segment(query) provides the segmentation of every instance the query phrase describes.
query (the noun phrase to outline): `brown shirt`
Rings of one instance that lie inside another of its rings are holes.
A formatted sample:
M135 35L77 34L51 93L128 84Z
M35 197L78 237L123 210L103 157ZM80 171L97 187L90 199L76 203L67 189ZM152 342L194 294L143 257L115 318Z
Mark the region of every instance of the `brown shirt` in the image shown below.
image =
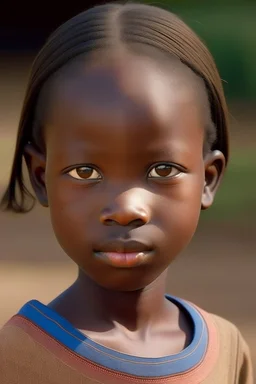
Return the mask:
M93 362L88 358L82 357L76 352L68 349L53 337L43 331L38 325L19 315L14 316L0 331L0 384L97 384L101 383L108 384L126 384L131 383L144 384L148 383L163 384L186 384L253 384L252 365L248 348L238 329L231 323L221 318L198 309L203 318L208 329L209 337L207 351L198 365L182 373L158 378L147 377L147 371L144 378L125 374L120 371L111 370Z

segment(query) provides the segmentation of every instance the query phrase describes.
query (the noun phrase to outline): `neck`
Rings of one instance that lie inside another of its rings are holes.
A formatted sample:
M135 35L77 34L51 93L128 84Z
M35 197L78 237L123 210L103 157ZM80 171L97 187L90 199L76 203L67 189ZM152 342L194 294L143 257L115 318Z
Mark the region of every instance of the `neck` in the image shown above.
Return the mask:
M66 318L68 313L73 313L76 319L72 318L72 322L80 329L91 328L98 330L102 329L104 323L106 328L112 325L125 327L127 330L134 331L152 326L157 323L164 321L165 317L170 315L170 310L173 311L172 305L165 298L165 290L166 276L167 272L165 272L149 286L141 290L129 292L121 292L113 291L102 288L80 271L76 282L63 294L61 299L57 300L57 304L53 304L55 308L62 312L62 308L67 308L67 312L63 314ZM61 304L61 311L58 305Z

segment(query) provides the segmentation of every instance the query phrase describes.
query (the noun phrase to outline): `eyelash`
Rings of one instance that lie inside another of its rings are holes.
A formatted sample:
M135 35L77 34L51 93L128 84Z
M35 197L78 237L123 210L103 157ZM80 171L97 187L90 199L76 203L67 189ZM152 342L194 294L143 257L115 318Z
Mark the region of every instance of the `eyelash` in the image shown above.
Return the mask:
M79 180L88 180L92 181L101 180L103 178L100 172L95 166L91 165L79 165L75 167L64 172L66 173L73 178ZM96 172L100 175L98 177L90 178L75 177L70 174L73 172L77 172L77 170L82 169L84 169L82 168L93 171L92 172L92 174Z
M176 164L166 162L155 164L154 164L153 168L152 166L148 173L148 178L151 179L158 179L163 180L172 179L176 177L183 172L184 174L185 170L186 169L182 169L182 167ZM177 174L172 176L162 176L158 175L158 177L149 177L149 176L152 172L152 171L158 167L160 168L162 166L166 166L170 168L168 169L174 170L178 173Z
M163 163L158 163L151 167L148 172L147 175L148 179L155 179L164 180L176 178L178 176L182 173L184 173L187 171L181 166L176 164L165 162L161 162ZM98 169L93 165L87 164L89 165L77 165L76 167L68 168L70 169L64 171L64 173L75 179L80 180L95 181L104 179L103 178L103 177ZM174 170L178 173L172 176L163 176L159 175L153 177L149 175L155 170L158 166L160 171L160 166L164 166L169 167L170 171ZM87 178L83 178L78 175L77 170L82 169L84 169L83 168L88 170L92 172L92 175L91 175ZM88 178L93 175L96 171L98 173L98 177ZM78 177L70 174L73 173L76 172L78 176Z

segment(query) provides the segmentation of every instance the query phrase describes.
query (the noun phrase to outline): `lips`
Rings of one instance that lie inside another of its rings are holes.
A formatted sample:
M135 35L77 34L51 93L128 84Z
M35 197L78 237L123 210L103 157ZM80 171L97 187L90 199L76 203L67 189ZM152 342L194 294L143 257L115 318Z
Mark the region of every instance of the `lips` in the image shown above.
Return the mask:
M114 240L116 241L111 241L100 244L95 247L94 246L94 251L97 252L101 252L106 253L110 252L123 253L134 253L147 252L152 251L153 247L148 244L145 242L137 241L133 240L125 241L120 241Z
M129 240L131 241L113 241L103 244L94 249L94 254L98 260L114 267L121 268L129 268L138 266L145 263L150 260L154 252L152 247L145 243Z

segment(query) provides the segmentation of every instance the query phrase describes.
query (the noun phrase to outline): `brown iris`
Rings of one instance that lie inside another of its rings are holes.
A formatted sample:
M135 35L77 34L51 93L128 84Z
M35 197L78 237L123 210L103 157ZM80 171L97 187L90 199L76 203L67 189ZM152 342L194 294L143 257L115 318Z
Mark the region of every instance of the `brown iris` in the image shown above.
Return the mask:
M170 176L171 173L173 169L173 166L171 165L165 164L161 164L163 165L159 165L154 168L155 169L155 173L160 177L166 177Z
M76 172L77 174L80 178L87 179L92 176L93 172L94 172L93 168L87 167L83 166L85 167L80 167L76 169Z

